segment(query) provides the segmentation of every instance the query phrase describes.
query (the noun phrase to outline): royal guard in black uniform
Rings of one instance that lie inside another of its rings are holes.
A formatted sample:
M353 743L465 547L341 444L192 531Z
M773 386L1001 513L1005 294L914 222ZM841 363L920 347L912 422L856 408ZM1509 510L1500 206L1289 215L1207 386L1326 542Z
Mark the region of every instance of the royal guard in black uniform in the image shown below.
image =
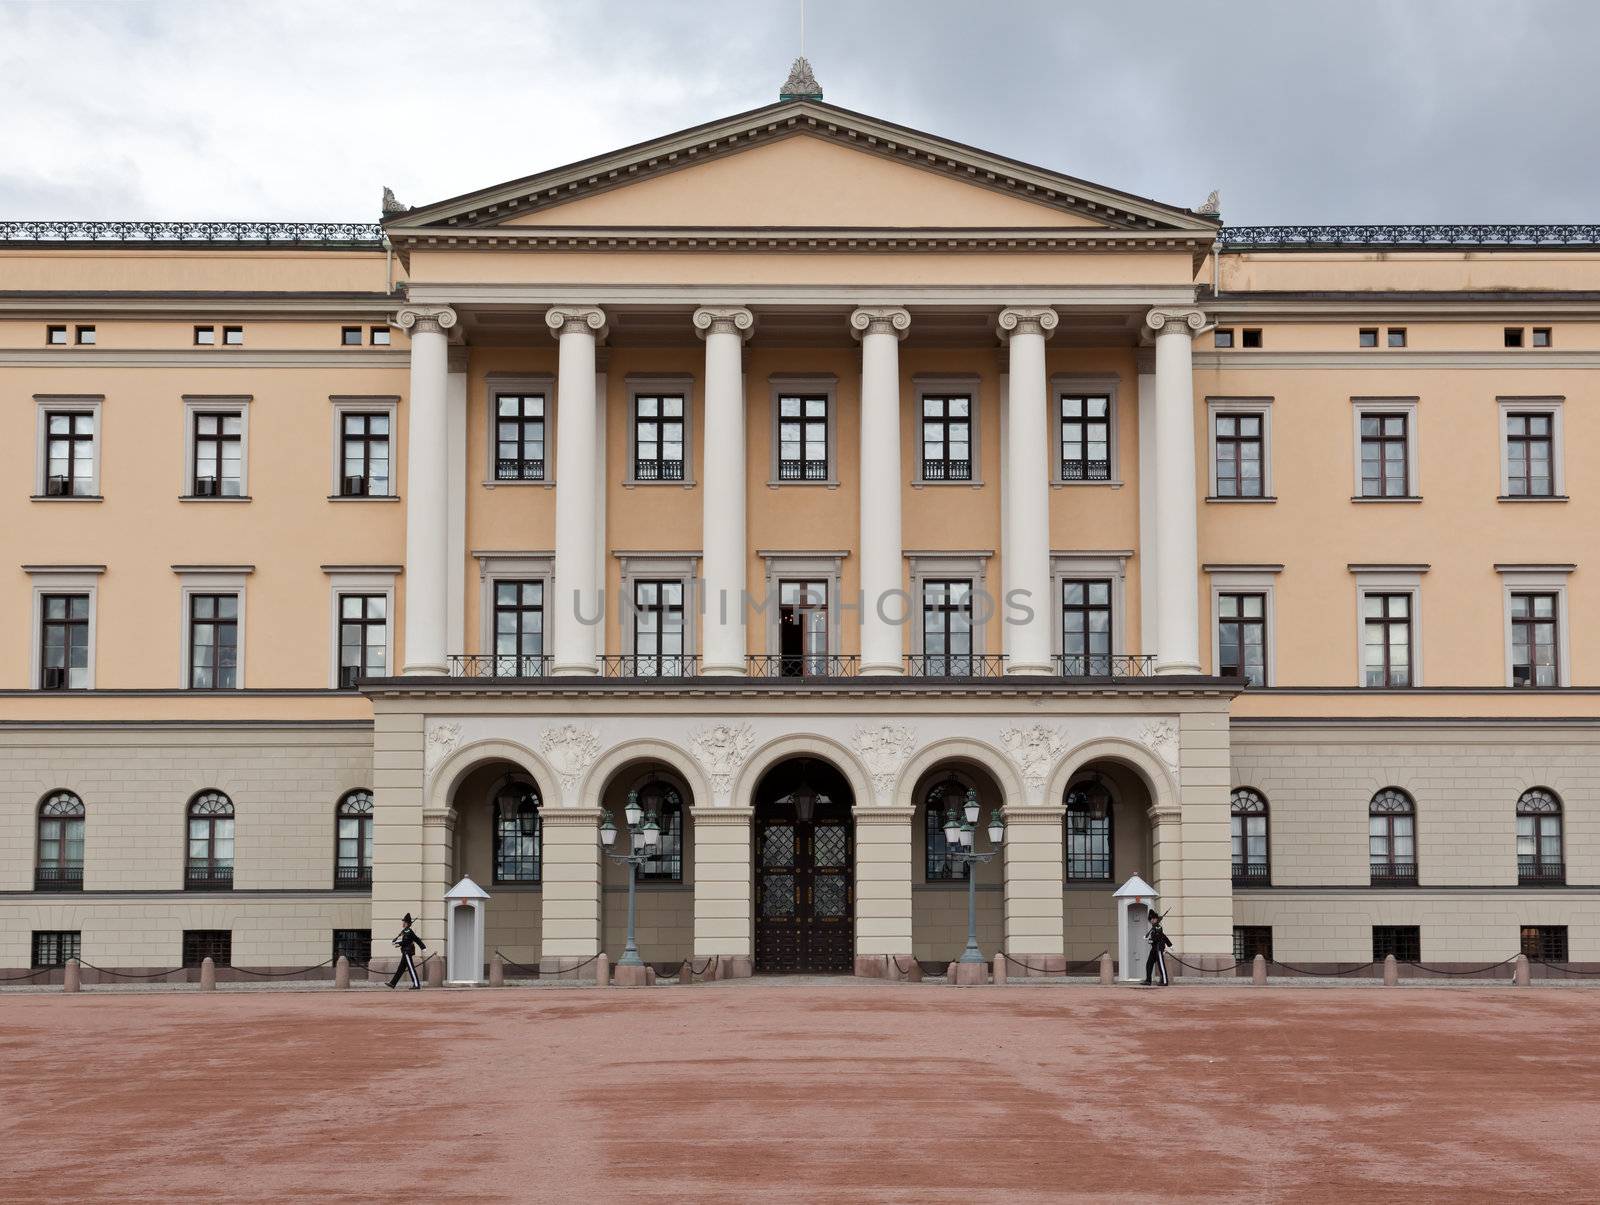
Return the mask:
M1159 970L1160 986L1169 986L1169 981L1164 952L1173 944L1162 928L1162 915L1152 912L1148 933L1149 951L1146 964L1144 985L1152 986L1153 974Z
M402 975L408 973L411 981L411 990L419 990L421 985L413 959L413 954L416 949L427 949L426 944L412 931L413 918L409 912L404 915L402 930L391 943L401 950L401 960L387 986L391 989L395 988Z

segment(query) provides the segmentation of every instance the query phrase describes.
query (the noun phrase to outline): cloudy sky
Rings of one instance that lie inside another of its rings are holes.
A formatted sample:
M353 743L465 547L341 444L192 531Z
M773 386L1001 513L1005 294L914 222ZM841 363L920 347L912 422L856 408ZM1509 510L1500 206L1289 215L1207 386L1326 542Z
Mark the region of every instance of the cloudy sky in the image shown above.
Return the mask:
M1190 206L1220 187L1228 222L1599 221L1600 0L807 0L806 48L830 102L1136 193ZM0 218L375 220L383 184L418 205L771 102L798 47L797 0L0 0Z

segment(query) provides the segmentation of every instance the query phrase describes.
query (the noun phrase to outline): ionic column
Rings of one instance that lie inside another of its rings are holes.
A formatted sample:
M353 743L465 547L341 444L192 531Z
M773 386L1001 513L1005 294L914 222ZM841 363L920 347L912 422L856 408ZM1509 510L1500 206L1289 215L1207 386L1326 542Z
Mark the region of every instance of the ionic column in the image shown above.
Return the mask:
M860 673L866 676L904 673L902 630L906 603L894 601L903 588L902 583L900 388L898 344L910 327L909 312L890 306L856 309L849 318L852 331L863 345L860 403L859 511L860 521L860 583L863 605L860 621Z
M747 581L746 516L746 460L745 403L742 346L753 331L754 316L743 307L706 307L695 310L692 323L706 344L703 420L704 452L702 459L702 568L705 586L701 632L701 672L708 675L743 675L746 671L746 630L743 602Z
M1033 965L1053 968L1064 955L1063 850L1063 816L1061 807L1007 806L1003 811L1006 827L1004 842L1004 930L1005 952Z
M697 961L714 957L721 958L721 977L741 977L751 975L753 964L753 892L751 846L753 811L750 807L694 806L691 810L694 847L694 957Z
M594 965L582 966L601 951L602 896L601 859L598 832L601 808L548 807L541 811L542 862L541 911L541 972L553 975L571 971L577 979L593 977Z
M422 818L422 896L419 902L420 925L416 929L439 959L446 958L448 927L443 896L455 882L452 872L454 863L454 834L458 814L453 807L439 809L425 809Z
M1158 674L1200 674L1198 578L1198 502L1196 490L1196 444L1192 362L1192 337L1205 323L1200 309L1151 310L1145 321L1155 335L1155 487L1157 598L1157 658L1155 669Z
M1006 671L1010 674L1048 674L1052 672L1051 627L1055 610L1050 594L1049 458L1053 444L1049 429L1049 402L1044 343L1060 322L1055 310L1044 307L1002 309L997 324L1001 338L1009 341L1010 361L1006 407L1007 429L1006 519L1002 555L1004 597L1000 601L1000 614L1008 656Z
M405 586L405 622L402 673L406 675L442 675L447 672L449 500L449 432L447 331L456 325L457 315L447 306L405 306L397 312L395 323L410 336L410 369L407 448Z
M913 956L912 908L914 808L859 806L852 811L855 824L855 893L856 903L855 968L858 975L904 978ZM892 968L885 960L899 959Z
M606 317L599 307L567 306L549 309L544 319L559 343L556 413L556 527L554 560L553 671L556 675L595 674L599 627L604 618L596 519L597 501L596 342L606 329Z

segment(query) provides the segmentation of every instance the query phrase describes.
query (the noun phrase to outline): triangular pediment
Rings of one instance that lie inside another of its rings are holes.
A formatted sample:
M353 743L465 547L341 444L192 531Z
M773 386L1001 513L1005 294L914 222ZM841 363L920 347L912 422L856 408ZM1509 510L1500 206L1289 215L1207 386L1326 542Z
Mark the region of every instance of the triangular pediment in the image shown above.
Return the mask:
M760 229L1116 232L1120 235L1211 236L1218 227L1217 219L1082 181L815 101L783 102L555 170L396 215L385 222L392 236L498 231L510 239L556 230Z

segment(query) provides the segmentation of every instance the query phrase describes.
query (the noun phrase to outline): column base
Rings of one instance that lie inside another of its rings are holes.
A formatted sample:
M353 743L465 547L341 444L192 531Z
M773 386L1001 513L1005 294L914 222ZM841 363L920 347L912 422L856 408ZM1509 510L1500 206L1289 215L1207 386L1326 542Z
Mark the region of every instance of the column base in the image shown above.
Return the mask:
M640 987L649 986L653 981L654 976L650 967L644 964L634 965L618 964L612 970L611 985L618 987Z
M989 981L989 965L983 962L971 963L953 962L950 981L953 986L986 986Z
M875 677L892 676L901 677L905 676L905 666L897 662L877 662L871 663L861 662L858 669L858 676L867 677Z
M551 673L555 677L595 676L598 672L598 666L593 663L576 662L578 663L554 664Z
M413 676L442 677L447 676L448 672L447 664L442 663L429 663L407 664L402 667L401 674L406 677Z
M1026 663L1009 662L1005 668L1005 675L1009 677L1014 676L1053 676L1057 672L1054 664Z
M702 662L698 672L700 676L709 677L747 677L747 665L742 659L736 663L718 663Z
M1154 674L1158 676L1177 675L1200 675L1202 671L1201 666L1196 662L1167 662L1158 660L1154 667Z

